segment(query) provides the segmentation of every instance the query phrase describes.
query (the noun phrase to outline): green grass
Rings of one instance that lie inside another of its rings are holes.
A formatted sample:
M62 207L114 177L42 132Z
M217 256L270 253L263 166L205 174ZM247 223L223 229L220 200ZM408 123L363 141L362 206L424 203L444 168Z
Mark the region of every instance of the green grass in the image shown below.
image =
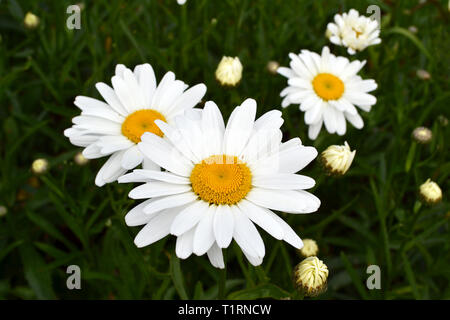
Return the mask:
M330 45L324 35L327 24L336 13L355 8L364 14L368 5L377 3L382 9L382 44L370 48L349 59L369 60L361 76L375 79L379 86L375 93L378 101L370 113L361 112L366 125L362 130L350 128L344 138L323 132L315 142L309 141L302 114L295 105L284 110L283 141L298 135L306 145L314 145L320 152L331 144L343 144L345 139L357 151L355 160L345 177L338 179L325 176L316 160L303 172L318 181L313 191L323 202L315 214L284 216L301 238L314 238L320 246L319 256L330 269L328 291L318 299L450 299L450 248L448 188L450 184L449 126L440 125L439 115L449 116L450 91L449 85L450 37L448 1L428 1L420 6L417 1L312 1L189 0L185 6L178 6L175 0L117 1L87 1L81 17L81 30L67 30L65 26L67 1L0 1L0 204L8 209L7 215L0 218L0 299L214 299L218 297L221 273L210 265L206 257L192 257L181 262L174 254L174 237L168 237L146 248L137 249L132 240L139 229L125 226L124 214L137 203L126 197L132 186L113 184L98 189L93 178L105 159L94 160L84 167L74 164L73 157L78 151L63 135L63 130L71 126L71 120L79 111L73 104L74 96L81 95L99 97L93 84L100 81L109 82L117 62L130 66L151 62L159 80L168 69L190 85L202 82L209 88L204 100L215 100L225 117L248 96L258 101L258 115L273 108L280 109L279 93L286 85L286 78L266 72L268 60L275 60L286 66L289 62L288 53L305 49L320 51L323 45L329 45L333 53L347 57L345 48ZM274 298L297 297L291 282L292 268L302 260L293 248L262 233L268 251L261 267L252 267L234 244L227 251L227 269L224 296L233 299L270 297ZM237 88L223 89L214 79L215 68L223 55L239 56L244 66L243 81ZM439 184L444 193L444 202L432 207L418 203L418 186L430 177ZM434 140L428 145L415 145L411 138L412 129L421 125L432 128ZM80 265L82 272L82 290L68 290L66 268L72 264ZM380 265L382 274L382 290L368 290L366 268L372 264ZM30 170L32 160L45 156L50 162L50 170L44 175L35 178ZM22 24L24 13L30 11L39 16L42 24L35 30L26 30ZM416 69L427 69L432 77L427 82L416 77ZM419 29L416 35L407 30L412 24Z

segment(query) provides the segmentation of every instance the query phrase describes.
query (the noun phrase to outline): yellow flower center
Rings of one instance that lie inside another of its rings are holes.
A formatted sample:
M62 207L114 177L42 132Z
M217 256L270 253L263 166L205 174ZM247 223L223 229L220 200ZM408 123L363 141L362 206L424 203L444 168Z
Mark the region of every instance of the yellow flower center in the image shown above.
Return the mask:
M211 204L225 204L232 205L237 203L245 197L251 188L251 174L250 170L245 163L239 161L237 157L224 155L214 155L195 165L191 173L190 179L193 191L203 200Z
M335 76L331 74L327 73L320 73L314 78L312 82L313 88L316 94L321 98L326 101L331 100L336 100L340 98L344 92L344 84L342 80Z
M130 140L135 143L140 143L142 134L146 132L150 132L162 137L163 133L159 128L154 122L154 121L158 119L164 121L166 121L165 117L159 112L154 110L145 109L136 111L128 116L123 123L121 128L122 134Z

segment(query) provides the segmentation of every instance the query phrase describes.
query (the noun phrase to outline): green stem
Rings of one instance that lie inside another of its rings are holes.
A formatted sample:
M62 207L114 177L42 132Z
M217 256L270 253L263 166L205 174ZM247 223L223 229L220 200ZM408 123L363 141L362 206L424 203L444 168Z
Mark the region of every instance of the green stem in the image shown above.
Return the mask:
M225 266L224 269L221 269L218 281L218 299L221 300L225 299L225 293L226 275L226 257L224 252L224 262Z

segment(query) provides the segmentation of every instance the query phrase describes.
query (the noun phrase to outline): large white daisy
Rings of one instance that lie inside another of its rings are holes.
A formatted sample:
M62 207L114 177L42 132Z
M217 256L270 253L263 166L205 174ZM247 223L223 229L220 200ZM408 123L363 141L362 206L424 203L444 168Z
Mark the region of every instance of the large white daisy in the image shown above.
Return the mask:
M336 14L334 18L335 23L328 23L326 33L331 42L338 45L347 47L348 54L354 54L358 51L361 51L371 45L375 45L381 43L381 39L379 38L380 30L378 21L359 14L357 10L351 9L348 13Z
M292 104L299 104L301 111L305 112L304 121L309 127L308 135L310 139L316 139L324 123L328 133L336 133L343 136L346 132L346 119L356 128L361 129L364 125L355 105L368 113L376 102L375 96L366 93L377 89L377 83L373 79L364 80L357 74L367 61L361 62L357 60L350 62L347 58L331 54L328 47L324 47L321 55L304 49L297 55L292 53L288 54L291 59L290 68L282 67L278 68L277 72L288 78L288 87L281 92L280 96L284 98L282 102L282 107L286 107Z
M155 75L150 64L137 65L133 71L118 63L115 70L115 74L112 78L112 88L106 84L101 82L96 84L96 88L106 102L83 96L76 96L74 104L81 109L81 115L72 119L73 126L63 132L75 146L85 147L82 154L88 159L110 156L98 173L95 180L97 187L114 181L128 170L134 168L142 163L144 167L159 170L158 166L149 160L144 158L137 145L141 140L141 135L145 132L151 132L159 136L163 136L162 131L153 123L157 119L171 124L174 118L185 111L193 108L202 98L207 90L205 84L199 84L187 90L188 86L180 80L176 80L174 72L167 72L157 87Z
M320 200L305 190L314 186L315 182L312 178L294 173L302 169L317 156L316 148L303 146L298 137L281 144L281 126L283 122L280 111L272 110L255 121L256 103L253 99L247 99L233 111L226 127L219 109L213 101L207 102L201 113L187 112L185 116L176 118L177 128L161 121L155 121L164 134L164 139L150 133L144 134L138 146L142 153L167 171L162 172L151 170L136 170L120 178L118 182L146 182L130 191L129 196L134 199L148 199L130 211L124 219L129 226L145 225L134 239L138 247L148 246L169 234L176 236L176 255L184 260L193 253L197 255L207 254L212 264L220 269L224 267L222 248L227 248L234 239L252 265L261 265L265 252L264 243L254 223L277 239L282 239L297 248L303 247L302 241L286 222L271 210L298 214L315 212L320 205Z

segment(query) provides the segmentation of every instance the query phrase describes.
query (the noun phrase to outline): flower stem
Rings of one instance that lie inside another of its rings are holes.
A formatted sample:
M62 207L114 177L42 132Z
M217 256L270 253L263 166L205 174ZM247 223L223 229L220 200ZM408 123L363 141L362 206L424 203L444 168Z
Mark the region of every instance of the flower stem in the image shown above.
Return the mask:
M225 266L223 270L222 268L220 271L218 282L218 299L221 300L225 299L225 293L226 275L226 262L225 258L226 258L225 254L226 250L224 253L224 262Z

